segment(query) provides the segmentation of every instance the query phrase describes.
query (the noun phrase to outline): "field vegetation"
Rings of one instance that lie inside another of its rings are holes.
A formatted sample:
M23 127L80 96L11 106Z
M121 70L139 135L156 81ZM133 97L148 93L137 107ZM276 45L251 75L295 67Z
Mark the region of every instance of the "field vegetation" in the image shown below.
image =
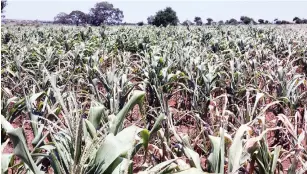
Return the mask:
M193 174L204 173L248 173L271 174L277 173L304 174L307 170L307 25L207 26L169 26L164 28L151 26L76 27L70 26L46 26L36 27L3 25L1 33L1 173L54 173L59 174L100 173L140 173L145 174L168 173Z

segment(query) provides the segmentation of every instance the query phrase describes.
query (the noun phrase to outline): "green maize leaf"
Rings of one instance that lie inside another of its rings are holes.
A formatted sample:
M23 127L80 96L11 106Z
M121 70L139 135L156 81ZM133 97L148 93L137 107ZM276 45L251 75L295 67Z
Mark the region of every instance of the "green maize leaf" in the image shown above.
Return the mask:
M1 116L1 124L3 128L7 131L13 130L14 128L5 118L2 114Z
M132 161L127 160L126 158L118 157L108 168L104 173L107 174L116 174L125 173L125 171L129 166L131 162Z
M211 165L211 169L215 170L213 171L218 173L222 171L219 171L220 167L220 165L224 165L224 162L221 161L221 138L219 137L217 137L209 135L209 139L211 143L213 148L213 152L209 155L208 159Z
M231 146L230 145L229 153L229 157L228 172L233 172L237 171L240 167L240 160L242 155L243 149L243 144L242 139L246 131L251 130L249 129L251 128L246 125L242 125L237 131L235 135L234 139Z
M94 161L95 171L90 171L87 173L93 173L91 172L98 173L104 173L113 162L124 152L128 150L129 149L122 149L121 146L121 142L118 140L116 138L113 134L109 134L105 139L104 143L103 144L98 150L96 154L96 157Z
M147 151L149 140L150 133L149 132L147 129L142 130L140 133L140 137L141 135L143 145L146 151L147 153Z
M171 164L177 160L178 159L170 159L172 160L168 160L156 165L152 168L147 171L144 171L144 174L147 174L158 173L166 168L168 168Z
M31 126L33 130L34 136L43 136L41 135L37 135L38 133L37 125L38 121L38 115L36 115L32 113L32 109L36 108L36 100L44 94L44 92L39 92L41 93L36 93L32 95L31 96L29 99L26 97L25 96L26 100L26 103L29 114L30 112Z
M133 148L136 143L136 138L137 134L141 131L141 129L135 126L131 126L129 127L124 129L123 131L119 132L117 136L115 136L112 134L107 135L103 144L98 150L96 154L96 157L94 161L94 165L96 168L95 172L102 173L104 173L107 169L118 157L122 156L126 156L127 152L133 149Z
M77 163L78 165L81 158L82 143L83 131L83 127L84 123L83 122L84 119L83 118L79 118L79 122L77 127L76 136L74 147L74 152L75 150L74 157L74 163L76 167Z
M251 115L252 117L254 113L257 105L259 101L264 95L263 93L257 93L255 103L251 113Z
M85 122L87 130L89 133L92 139L95 139L93 138L97 137L97 135L95 127L93 125L89 120L85 119Z
M275 170L277 165L277 161L279 157L279 154L281 150L281 146L280 145L276 147L274 151L274 156L273 157L271 169L270 173L274 174L275 172Z
M8 169L8 167L9 167L13 164L14 154L3 154L3 151L4 149L7 145L9 141L9 139L5 141L1 146L1 173L6 174Z
M165 115L164 114L160 114L158 118L157 118L155 123L151 130L150 131L150 136L159 130L161 126L162 121L165 119Z
M13 142L14 146L14 154L20 158L21 158L23 162L25 162L34 173L39 174L44 172L40 171L36 164L34 162L26 145L25 137L21 128L16 128L18 129L13 129L7 132L10 138Z
M95 129L99 128L99 124L100 124L102 118L106 116L105 111L105 107L101 105L102 106L98 106L92 107L90 108L88 120L91 122Z
M141 108L142 103L144 99L145 93L144 91L134 91L131 98L123 108L116 116L113 124L111 128L111 132L115 135L120 131L120 127L121 127L125 117L130 110L137 104L140 105L140 110Z
M8 170L9 167L13 164L14 158L13 159L14 155L15 154L3 154L2 152L1 157L1 173L3 174L7 174Z
M184 152L186 156L187 156L190 161L191 166L196 167L196 168L201 170L201 168L199 154L192 150L192 149L185 147L183 148L184 150Z
M55 150L52 150L50 154L50 157L51 161L50 159L51 167L52 167L55 174L62 174L66 173L61 165L60 161L58 159L55 154Z
M36 146L38 142L42 139L43 135L42 133L44 128L44 127L42 124L39 128L35 137L32 141L32 145L35 146Z

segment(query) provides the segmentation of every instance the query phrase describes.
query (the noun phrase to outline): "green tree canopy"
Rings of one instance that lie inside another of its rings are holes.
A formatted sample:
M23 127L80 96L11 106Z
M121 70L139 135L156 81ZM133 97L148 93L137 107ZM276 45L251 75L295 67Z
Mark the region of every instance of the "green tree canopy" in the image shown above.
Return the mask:
M211 25L213 21L213 19L211 18L207 18L207 25Z
M81 11L77 10L73 11L69 14L69 17L72 23L78 26L79 24L83 24L87 22L87 15Z
M54 23L61 24L70 24L72 23L70 19L70 16L67 14L63 12L59 13L54 19Z
M166 27L167 25L171 25L175 26L177 25L179 21L175 11L170 7L168 7L163 10L158 11L155 16L152 24L156 26L162 26Z
M116 8L114 8L113 4L111 4L107 2L100 2L95 4L95 7L90 9L89 18L89 23L93 25L98 26L102 24L117 24L121 22L124 16L122 11L120 9Z
M196 17L195 16L194 21L196 24L196 25L201 26L203 23L201 17Z

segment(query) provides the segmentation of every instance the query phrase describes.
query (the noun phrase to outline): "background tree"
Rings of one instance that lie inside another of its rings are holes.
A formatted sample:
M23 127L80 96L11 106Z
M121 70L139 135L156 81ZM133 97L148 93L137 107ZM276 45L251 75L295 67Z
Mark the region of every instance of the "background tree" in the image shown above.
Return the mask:
M213 21L213 19L211 18L207 18L207 25L211 25Z
M193 21L192 23L190 20L186 20L181 24L185 26L189 26L193 25Z
M143 26L145 24L143 23L145 22L141 21L136 24L139 26Z
M114 8L113 4L111 4L107 2L100 2L95 4L95 7L90 9L89 17L90 19L90 23L93 25L98 26L102 24L116 24L121 23L124 16L122 11L120 9L116 8Z
M302 22L302 20L300 18L296 17L294 17L293 20L296 24L301 24Z
M228 21L227 22L226 24L233 25L237 25L238 23L238 21L236 19L232 18Z
M241 16L240 19L242 22L242 23L246 24L250 24L255 23L253 19L249 17L245 16Z
M269 24L270 22L267 20L265 20L265 24Z
M154 20L154 16L149 16L147 19L147 23L150 25L152 25Z
M259 24L264 24L264 20L262 19L258 19Z
M4 14L3 16L4 10L4 9L7 5L7 0L1 0L1 17L4 18L5 16Z
M69 15L63 12L59 13L54 19L54 23L61 24L71 24L72 22Z
M222 21L221 19L218 23L219 25L223 25L224 23L223 19Z
M179 21L175 11L170 7L167 7L166 9L158 11L155 16L153 21L153 25L157 26L161 26L161 25L165 27L168 25L171 25L175 26L177 25Z
M201 26L203 23L201 17L196 17L195 16L194 21L196 24L196 25Z
M69 15L69 17L72 23L78 26L80 24L85 24L87 21L87 15L81 11L75 10L76 11L72 11Z
M284 20L283 20L279 23L282 24L291 24L291 22Z

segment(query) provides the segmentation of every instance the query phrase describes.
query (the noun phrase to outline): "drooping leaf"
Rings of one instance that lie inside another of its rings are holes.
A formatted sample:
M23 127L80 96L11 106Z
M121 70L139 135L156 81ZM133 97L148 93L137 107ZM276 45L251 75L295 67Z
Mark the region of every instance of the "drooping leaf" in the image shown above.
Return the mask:
M243 145L242 138L245 132L251 129L246 125L242 125L236 132L236 134L233 141L232 145L230 146L229 153L229 157L228 172L234 172L240 168L240 160L242 155L243 149Z
M10 138L13 142L14 146L14 154L20 158L21 158L22 161L26 163L33 172L39 174L43 174L43 172L39 170L39 169L33 160L28 149L26 145L26 142L21 128L16 128L18 129L13 129L7 132Z
M131 98L116 116L116 117L113 124L111 128L111 132L115 135L120 131L119 129L121 126L123 122L125 117L130 110L137 104L140 105L140 110L141 108L141 106L144 99L145 93L144 91L134 91Z
M102 104L101 106L97 106L93 107L90 108L88 120L91 122L95 129L97 129L100 123L102 118L106 116L105 112L105 108Z

